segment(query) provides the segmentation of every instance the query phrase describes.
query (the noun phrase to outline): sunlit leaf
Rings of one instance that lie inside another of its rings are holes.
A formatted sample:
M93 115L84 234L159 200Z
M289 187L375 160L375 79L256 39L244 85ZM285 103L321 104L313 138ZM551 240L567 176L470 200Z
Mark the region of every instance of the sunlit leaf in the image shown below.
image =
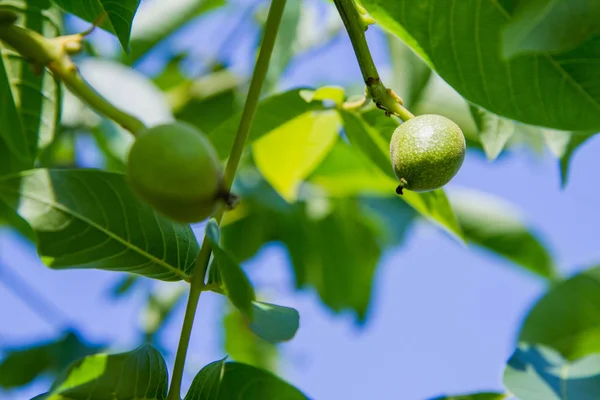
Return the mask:
M227 362L223 359L207 365L200 371L193 381L185 400L219 400L236 399L243 393L243 400L261 400L274 399L297 400L307 400L306 396L289 384L271 373L248 365L234 362Z
M255 163L266 179L281 196L289 202L296 201L300 185L303 181L318 165L324 158L338 139L339 121L338 115L333 111L311 112L303 114L287 122L254 142L252 149Z
M135 273L152 278L170 281L189 278L199 246L189 225L176 224L156 214L149 206L137 199L126 182L124 175L96 170L58 170L38 169L0 178L0 198L31 225L37 236L38 253L47 265L56 269L79 268L92 268Z
M36 400L92 400L115 399L131 399L162 400L166 398L168 385L167 366L161 354L151 346L145 345L131 352L110 355L104 354L89 356L71 365L54 383L49 392L36 398Z
M557 277L557 273L552 256L550 252L534 230L525 223L520 213L515 210L513 206L491 195L470 190L462 190L451 193L452 206L468 242L478 245L494 254L512 261L517 265L545 278L552 279Z
M458 0L423 0L415 3L409 0L364 0L363 5L381 26L401 38L427 61L439 75L469 101L501 116L530 124L565 130L600 130L600 92L598 82L596 61L600 52L600 35L590 39L585 45L569 52L551 56L547 54L524 56L508 60L502 58L501 37L505 24L512 19L506 1Z
M570 363L564 359L556 352L549 348L542 346L529 345L523 343L514 352L509 361L504 373L504 384L510 392L519 399L536 400L596 400L600 391L600 354L592 355Z
M503 32L503 55L509 58L520 54L527 53L559 52L573 49L586 40L600 32L600 27L597 23L600 19L600 2L586 0L519 0L510 20L506 25Z
M535 305L529 313L526 318L519 336L519 340L525 342L546 345L557 350L565 357L570 360L574 360L580 357L600 351L600 315L597 311L600 306L600 267L594 267L552 287Z
M91 23L96 23L101 22L100 26L110 32L117 36L121 45L126 52L129 52L129 43L134 16L141 0L119 0L118 2L113 0L91 0L87 1L75 0L51 0L64 10L77 16Z

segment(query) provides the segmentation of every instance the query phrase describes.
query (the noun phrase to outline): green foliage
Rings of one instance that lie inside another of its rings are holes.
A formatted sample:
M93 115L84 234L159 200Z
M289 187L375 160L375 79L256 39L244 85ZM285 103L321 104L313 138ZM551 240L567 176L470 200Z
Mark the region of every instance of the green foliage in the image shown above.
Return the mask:
M597 89L596 64L594 60L600 51L600 37L591 38L586 44L566 53L555 55L531 55L508 60L502 58L500 37L506 22L511 19L507 8L507 2L468 0L463 1L423 0L414 5L408 0L391 1L383 0L363 0L364 5L373 17L386 29L400 37L426 60L437 73L468 100L496 114L531 124L566 130L600 130L600 93Z
M470 106L471 113L477 125L479 137L484 150L489 160L495 160L500 154L510 138L515 134L516 127L514 122L490 113L479 107L474 106Z
M506 25L503 34L503 52L506 57L512 57L525 53L561 52L571 50L600 32L598 21L600 17L600 3L586 0L519 0L510 20Z
M110 355L106 354L99 354L87 357L74 363L58 377L52 386L49 392L34 398L38 400L98 400L110 398L124 399L129 398L152 400L161 400L166 398L168 382L167 367L161 354L151 346L145 345L131 352Z
M300 316L297 310L291 308L268 303L260 302L252 302L253 316L250 325L250 329L258 336L267 342L274 343L291 340L294 336L299 327L300 321Z
M513 354L510 359L504 373L504 385L516 396L520 399L535 400L566 400L570 399L585 400L597 399L600 386L600 355L591 355L571 363L562 358L558 353L544 346L534 346L522 343Z
M269 372L247 365L234 362L227 362L223 359L212 363L204 367L196 376L184 400L222 400L238 398L242 392L245 400L283 399L290 400L304 400L308 398L298 390Z
M198 245L189 226L175 224L159 216L135 197L127 185L123 175L95 170L59 170L37 169L14 175L0 177L0 198L30 224L37 236L38 253L49 267L57 269L72 268L92 268L130 272L167 281L186 279L193 270L194 258L198 251Z
M485 392L487 393L480 393L467 395L463 395L443 397L437 397L430 400L502 400L507 398L507 394L499 393Z

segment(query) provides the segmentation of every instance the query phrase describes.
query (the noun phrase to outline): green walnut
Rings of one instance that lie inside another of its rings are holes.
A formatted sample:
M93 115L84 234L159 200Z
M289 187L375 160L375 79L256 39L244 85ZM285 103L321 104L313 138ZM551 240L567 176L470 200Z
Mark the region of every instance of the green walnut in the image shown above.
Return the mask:
M192 223L204 220L214 212L220 200L228 198L221 190L222 168L215 150L207 138L198 129L186 124L177 122L158 125L143 131L136 140L129 153L127 165L127 174L130 185L136 193L159 213L177 222Z
M400 182L396 193L401 194L403 189L419 192L429 191L442 187L454 177L461 167L464 160L466 149L465 138L459 126L447 118L437 115L421 115L404 122L393 133L390 145L390 154L395 174Z

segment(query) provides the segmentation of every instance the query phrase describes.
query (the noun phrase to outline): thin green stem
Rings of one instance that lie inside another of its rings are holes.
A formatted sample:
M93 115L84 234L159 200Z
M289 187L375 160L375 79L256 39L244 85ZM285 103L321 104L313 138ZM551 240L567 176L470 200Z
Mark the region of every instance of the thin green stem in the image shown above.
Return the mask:
M365 32L368 26L367 19L358 7L354 0L333 0L350 38L359 65L366 85L368 94L374 101L377 106L386 112L386 115L394 114L405 121L414 117L414 115L404 107L401 98L390 89L386 88L382 82L374 62L366 39Z
M25 58L31 62L33 66L41 72L44 67L48 68L56 78L61 79L71 91L96 111L114 121L135 135L145 128L144 124L137 118L117 108L98 93L82 78L76 66L70 58L70 52L80 47L84 34L72 35L49 39L33 31L14 25L14 21L9 18L0 18L0 40L9 45Z
M259 53L253 73L241 120L236 135L224 173L223 184L224 191L230 192L250 130L258 103L262 87L266 77L271 56L281 21L286 0L272 0ZM199 298L205 286L205 276L211 253L209 242L205 238L196 261L196 267L191 282L191 286L176 356L171 383L167 400L180 400L183 371ZM216 220L219 224L225 210L222 206L216 216Z

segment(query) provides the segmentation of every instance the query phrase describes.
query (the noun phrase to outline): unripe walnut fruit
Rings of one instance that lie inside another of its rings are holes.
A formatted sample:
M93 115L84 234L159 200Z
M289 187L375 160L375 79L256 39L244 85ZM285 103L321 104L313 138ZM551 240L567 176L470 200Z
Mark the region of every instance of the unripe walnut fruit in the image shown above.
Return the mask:
M143 131L136 140L129 153L127 165L127 174L130 185L137 194L161 214L177 222L192 223L204 220L214 212L220 199L226 197L221 191L222 169L216 152L207 138L198 130L190 125L177 122L158 125Z
M400 181L397 193L402 194L402 189L420 192L433 190L441 187L448 183L458 172L464 160L466 149L465 138L460 128L452 121L442 116L436 115L421 115L406 121L394 131L390 145L390 154L395 174Z

